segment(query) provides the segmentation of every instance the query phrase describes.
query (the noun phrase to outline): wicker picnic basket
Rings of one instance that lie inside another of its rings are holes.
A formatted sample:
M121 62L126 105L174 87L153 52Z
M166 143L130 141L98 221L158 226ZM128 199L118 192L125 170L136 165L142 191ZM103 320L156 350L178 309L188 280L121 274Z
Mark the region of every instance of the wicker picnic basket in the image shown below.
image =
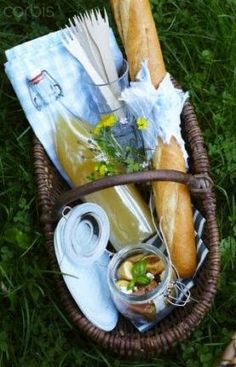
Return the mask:
M55 226L55 217L59 215L65 204L74 203L82 196L109 186L133 182L135 183L146 182L153 180L160 180L181 182L189 186L193 202L196 208L200 210L207 220L203 238L209 250L208 257L197 278L196 286L192 289L192 296L199 302L192 302L181 308L177 308L172 312L155 327L149 331L144 333L138 332L129 321L121 316L115 329L110 332L104 332L96 327L83 315L71 296L61 275L54 275L63 308L77 327L91 340L104 348L117 355L133 358L146 359L157 355L189 337L206 314L211 306L216 290L219 268L219 237L216 219L216 203L211 180L209 176L209 163L200 129L191 103L187 102L184 107L181 118L182 133L190 159L190 174L173 171L153 171L108 177L85 185L79 188L69 189L52 165L39 141L34 137L33 151L40 216L43 232L52 270L59 270L54 250L53 239L53 234Z

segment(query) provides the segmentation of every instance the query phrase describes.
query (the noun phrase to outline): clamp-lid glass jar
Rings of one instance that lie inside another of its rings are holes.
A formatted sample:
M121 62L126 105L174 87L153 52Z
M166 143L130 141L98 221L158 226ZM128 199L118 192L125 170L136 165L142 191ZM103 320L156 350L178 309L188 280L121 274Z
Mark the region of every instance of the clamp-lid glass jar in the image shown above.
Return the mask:
M108 267L108 282L112 298L118 310L126 317L135 323L147 323L158 320L158 313L167 307L166 300L172 272L170 263L167 257L156 247L152 245L143 243L135 246L127 246L114 255Z

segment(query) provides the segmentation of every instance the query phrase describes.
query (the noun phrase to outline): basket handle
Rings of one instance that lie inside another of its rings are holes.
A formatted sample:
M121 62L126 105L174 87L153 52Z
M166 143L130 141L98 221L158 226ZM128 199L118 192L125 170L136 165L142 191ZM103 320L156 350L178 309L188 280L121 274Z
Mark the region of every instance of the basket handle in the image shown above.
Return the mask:
M139 183L155 181L171 181L184 184L188 186L192 194L198 194L196 195L204 194L210 190L211 190L213 183L210 177L206 174L199 174L193 175L178 171L172 170L151 170L153 171L139 172L110 176L105 177L78 187L72 189L61 194L54 206L52 211L51 220L56 222L61 217L64 207L69 204L87 195L113 186L122 185L133 183Z

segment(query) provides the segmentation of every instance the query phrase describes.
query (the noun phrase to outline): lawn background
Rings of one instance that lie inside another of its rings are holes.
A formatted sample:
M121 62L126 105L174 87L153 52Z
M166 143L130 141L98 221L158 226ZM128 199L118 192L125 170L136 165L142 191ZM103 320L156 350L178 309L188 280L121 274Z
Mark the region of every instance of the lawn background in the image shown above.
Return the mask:
M235 319L236 297L235 257L236 249L236 216L235 193L236 165L235 123L236 109L235 87L236 71L236 0L152 0L154 18L157 23L167 68L190 93L204 136L211 162L212 174L216 184L218 215L221 239L220 247L222 257L220 278L217 295L211 311L188 341L174 348L169 352L150 362L127 361L112 357L95 345L88 342L71 323L63 311L52 281L38 221L32 163L32 133L2 67L0 94L1 98L0 119L0 220L1 224L0 241L0 366L52 367L97 366L164 366L210 367L214 366L236 325ZM58 29L66 23L67 19L76 13L95 6L105 6L110 13L109 2L100 0L74 0L22 1L0 0L0 26L1 64L5 62L4 50L25 41Z

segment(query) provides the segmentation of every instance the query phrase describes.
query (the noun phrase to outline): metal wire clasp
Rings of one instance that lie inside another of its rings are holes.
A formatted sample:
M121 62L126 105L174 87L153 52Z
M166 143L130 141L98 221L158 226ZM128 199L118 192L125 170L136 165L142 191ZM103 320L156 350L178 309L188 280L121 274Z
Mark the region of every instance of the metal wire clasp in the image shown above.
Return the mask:
M58 98L63 96L63 92L61 87L59 83L51 76L48 71L44 70L42 70L39 74L34 76L31 80L27 80L27 84L31 101L32 101L32 103L39 112L43 107L48 105L52 99L58 99Z

